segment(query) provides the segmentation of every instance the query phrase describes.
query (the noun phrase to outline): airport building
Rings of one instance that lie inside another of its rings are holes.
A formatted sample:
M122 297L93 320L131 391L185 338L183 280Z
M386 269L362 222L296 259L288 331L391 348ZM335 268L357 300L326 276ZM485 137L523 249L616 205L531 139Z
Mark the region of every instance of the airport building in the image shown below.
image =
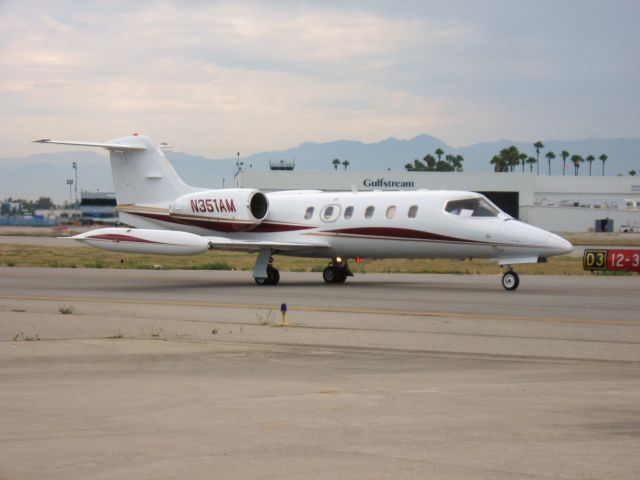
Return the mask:
M532 173L494 173L416 172L380 171L375 172L339 171L314 172L280 168L266 171L252 170L240 171L236 176L236 186L256 188L265 191L288 190L293 189L334 191L409 190L421 189L438 190L442 189L475 191L482 193L512 216L545 229L560 232L617 231L640 231L640 178L627 176L539 176Z

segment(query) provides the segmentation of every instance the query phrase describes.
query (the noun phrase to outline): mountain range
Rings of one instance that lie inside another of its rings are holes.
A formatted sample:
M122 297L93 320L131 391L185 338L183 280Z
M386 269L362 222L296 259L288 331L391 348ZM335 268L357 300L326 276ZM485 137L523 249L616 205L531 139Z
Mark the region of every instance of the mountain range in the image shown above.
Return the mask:
M404 165L440 148L447 154L463 155L465 172L492 172L489 160L503 148L514 145L521 151L535 157L535 150L531 142L504 140L481 143L455 148L432 136L422 134L410 139L389 138L379 142L369 144L356 141L342 140L324 143L306 142L287 150L257 153L239 159L244 169L269 170L269 161L295 160L295 170L310 171L325 171L333 169L332 159L349 160L348 170L353 171L404 171ZM49 197L59 204L74 197L73 189L70 196L66 180L74 178L73 161L78 163L78 182L80 189L92 191L111 191L113 187L106 152L90 150L68 152L63 151L0 159L0 200L10 197L33 199L43 196ZM562 161L559 154L563 150L586 157L589 153L597 157L604 153L609 157L605 167L605 175L627 174L632 168L640 172L640 138L592 138L572 141L544 141L545 147L540 154L540 174L548 174L547 160L543 154L552 150L558 157L552 161L552 175L561 175ZM185 182L197 186L221 189L224 180L227 186L231 185L237 158L213 159L170 150L165 153ZM597 159L592 167L594 175L601 175L602 163ZM588 175L588 163L580 168L580 175ZM573 166L568 160L566 175L573 175Z

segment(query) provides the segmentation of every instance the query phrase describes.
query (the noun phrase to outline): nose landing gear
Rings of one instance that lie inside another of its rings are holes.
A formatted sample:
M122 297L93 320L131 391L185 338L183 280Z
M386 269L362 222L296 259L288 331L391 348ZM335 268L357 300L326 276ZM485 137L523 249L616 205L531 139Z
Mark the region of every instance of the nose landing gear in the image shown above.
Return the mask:
M513 291L517 289L519 285L519 276L509 265L507 271L503 274L502 281L502 285L505 290L509 291Z

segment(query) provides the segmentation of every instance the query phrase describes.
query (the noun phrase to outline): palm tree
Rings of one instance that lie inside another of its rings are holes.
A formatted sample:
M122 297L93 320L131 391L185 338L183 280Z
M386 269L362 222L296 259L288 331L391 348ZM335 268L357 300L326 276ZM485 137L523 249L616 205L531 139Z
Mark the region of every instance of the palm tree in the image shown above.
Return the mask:
M334 170L338 170L337 169L340 164L341 163L339 159L335 158L336 159L333 159L332 163L334 167Z
M450 163L453 167L454 171L458 172L462 169L461 158L463 158L459 155L451 155L450 162Z
M592 170L592 164L595 159L596 158L592 155L588 155L586 158L586 160L589 164L589 176L591 176Z
M423 171L427 170L424 163L423 163L418 159L414 159L414 163L407 163L404 168L408 171Z
M516 146L512 145L506 149L505 156L506 154L507 163L510 167L510 171L513 172L520 163L520 153Z
M551 161L556 158L556 156L554 152L550 151L548 151L545 155L548 160L549 174L550 176L551 174Z
M440 148L437 148L434 152L437 157L438 157L438 161L440 161L442 156L445 152Z
M533 171L533 165L537 163L537 162L536 158L532 157L528 157L528 158L526 161L526 162L530 167L530 173L534 172Z
M457 172L461 172L463 171L463 167L462 162L464 161L464 157L461 155L455 155L454 159L453 160L453 165L454 167Z
M516 146L512 145L510 147L502 149L496 157L495 155L491 162L494 166L494 170L498 172L513 172L516 166L520 165L520 153Z
M575 175L578 176L579 175L579 171L580 165L584 160L580 155L572 155L571 157L571 161L574 165L574 166Z
M563 168L562 172L563 176L565 175L566 165L566 160L570 155L570 154L567 150L563 150L561 153L561 156L563 160Z
M451 166L453 166L453 163L454 155L450 154L447 154L445 157L445 161Z
M342 164L344 167L344 168L346 172L348 165L349 167L350 162L348 160L344 160L342 163Z
M604 176L604 172L605 162L607 161L608 157L606 154L602 154L598 157L602 162L602 176Z
M637 175L637 174L636 170L633 170L633 169L629 171L629 175L633 177Z
M494 172L500 172L504 171L504 161L500 156L496 155L493 155L495 156L491 159L490 164L494 165Z
M538 141L533 144L534 148L535 146L536 152L537 171L537 175L539 175L539 156L540 150L544 148L544 144L540 141Z
M522 172L524 173L525 168L525 164L528 158L528 156L525 152L519 154L519 158L522 165Z
M436 159L431 154L427 154L423 159L426 165L426 169L430 171L431 171L435 170L436 164Z

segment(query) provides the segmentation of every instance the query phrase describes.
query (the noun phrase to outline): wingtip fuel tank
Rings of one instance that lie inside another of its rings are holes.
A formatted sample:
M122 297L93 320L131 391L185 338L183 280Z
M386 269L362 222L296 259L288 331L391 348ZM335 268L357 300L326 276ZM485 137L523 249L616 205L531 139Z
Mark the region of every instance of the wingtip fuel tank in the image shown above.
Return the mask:
M113 228L104 228L93 230L71 237L73 239L91 246L111 251L135 253L171 255L192 255L208 251L208 240L202 236L186 232L161 230L126 228Z

